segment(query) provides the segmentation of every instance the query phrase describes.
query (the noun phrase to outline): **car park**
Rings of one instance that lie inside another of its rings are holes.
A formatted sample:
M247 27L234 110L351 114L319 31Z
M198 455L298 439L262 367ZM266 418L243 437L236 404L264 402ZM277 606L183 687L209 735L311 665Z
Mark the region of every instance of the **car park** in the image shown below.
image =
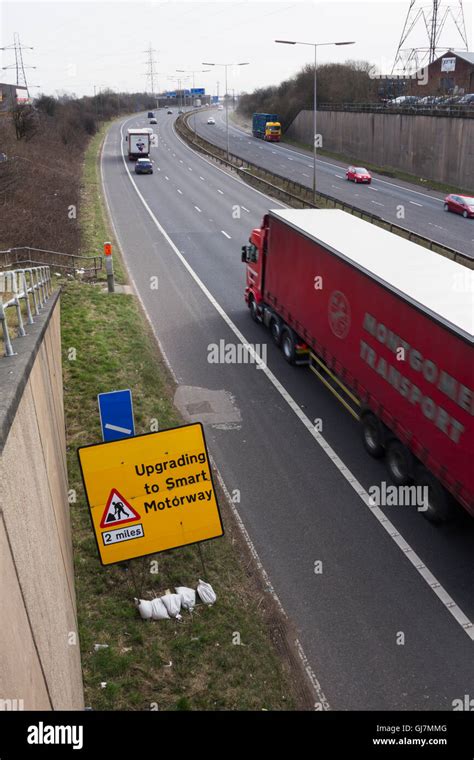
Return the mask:
M465 218L474 218L474 197L465 196L456 194L450 194L445 198L444 205L444 210L460 214Z
M207 124L210 125L215 125L215 119L213 117L209 117L207 120Z
M458 102L458 104L464 106L468 105L470 106L474 106L474 93L469 93L464 95L463 95Z
M136 160L135 169L135 174L153 174L153 165L152 161L148 158L140 158Z
M346 176L347 180L352 181L356 183L363 183L370 184L372 179L371 175L367 169L363 167L358 167L350 166L346 172Z

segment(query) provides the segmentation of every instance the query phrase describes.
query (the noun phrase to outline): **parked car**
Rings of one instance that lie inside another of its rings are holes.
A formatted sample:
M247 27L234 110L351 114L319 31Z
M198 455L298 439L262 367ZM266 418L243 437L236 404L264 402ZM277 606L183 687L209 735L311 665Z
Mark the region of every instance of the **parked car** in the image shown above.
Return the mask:
M444 206L444 211L451 211L455 213L462 214L464 218L474 218L474 197L465 196L453 194L449 194L445 199Z
M474 105L474 93L469 93L471 94L466 94L462 96L458 102L459 105Z
M148 158L140 158L136 160L135 169L135 174L153 174L153 165L152 161Z
M174 112L170 109L168 109L167 114L169 115L173 113Z
M207 121L207 124L210 125L215 125L215 119L213 117L209 117Z
M365 183L370 184L372 179L371 175L367 169L362 167L358 167L350 166L346 172L346 176L347 180L353 181L356 183Z
M157 124L157 119L155 118L151 118L149 123L152 124Z
M390 101L388 105L391 106L411 106L415 105L419 102L420 98L415 96L402 95L404 96L399 96Z

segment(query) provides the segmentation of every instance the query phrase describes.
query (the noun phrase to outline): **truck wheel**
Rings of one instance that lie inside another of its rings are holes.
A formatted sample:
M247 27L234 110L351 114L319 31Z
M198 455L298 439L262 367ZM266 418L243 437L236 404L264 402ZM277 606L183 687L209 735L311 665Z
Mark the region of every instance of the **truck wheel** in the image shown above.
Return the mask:
M453 503L451 497L441 484L424 466L420 465L417 469L415 476L415 480L416 486L427 488L427 500L426 509L422 511L423 516L431 522L439 524L447 521L453 517L454 513Z
M295 339L293 333L289 328L285 327L281 333L281 344L280 342L281 349L285 358L288 363L293 364L295 363L296 353L296 344Z
M270 326L270 330L273 341L275 345L280 346L282 333L280 321L274 318L271 322Z
M383 438L384 440L382 424L375 414L368 412L362 417L361 422L362 438L365 449L373 458L379 458L383 456L384 453Z
M257 304L254 298L251 298L249 306L250 310L250 313L253 320L258 323L261 321L260 318L258 310Z
M405 485L412 481L413 458L409 449L396 439L391 439L386 446L386 465L391 478L395 485L400 486Z

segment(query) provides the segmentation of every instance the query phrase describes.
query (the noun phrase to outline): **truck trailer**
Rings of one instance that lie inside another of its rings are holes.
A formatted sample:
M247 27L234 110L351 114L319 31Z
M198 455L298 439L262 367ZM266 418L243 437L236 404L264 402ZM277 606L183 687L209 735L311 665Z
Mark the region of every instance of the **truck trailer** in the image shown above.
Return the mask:
M129 160L136 160L139 158L148 158L150 154L151 140L151 135L153 131L151 128L131 128L127 130L126 140L128 147L128 156Z
M280 141L281 137L281 126L277 114L255 113L254 112L252 122L252 133L254 137L275 142Z
M370 455L384 458L394 486L420 485L427 496L423 509L426 518L438 523L453 514L455 501L474 517L474 469L472 462L474 447L474 271L341 210L285 209L269 211L242 250L242 261L247 262L245 296L252 318L267 327L289 363L306 364L359 422L363 444Z

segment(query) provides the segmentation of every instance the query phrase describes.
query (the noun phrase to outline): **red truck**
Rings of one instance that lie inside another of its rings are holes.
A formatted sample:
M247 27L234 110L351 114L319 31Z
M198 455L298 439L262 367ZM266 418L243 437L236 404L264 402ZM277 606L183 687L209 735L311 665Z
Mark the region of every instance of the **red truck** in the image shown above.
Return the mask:
M245 297L253 319L266 325L289 363L307 364L360 422L363 443L371 456L384 457L393 483L397 486L412 484L423 487L427 497L424 515L434 521L443 521L453 512L453 498L474 517L474 335L474 273L467 268L370 223L340 210L285 209L268 211L260 227L252 231L248 245L242 246L242 261L247 263Z

